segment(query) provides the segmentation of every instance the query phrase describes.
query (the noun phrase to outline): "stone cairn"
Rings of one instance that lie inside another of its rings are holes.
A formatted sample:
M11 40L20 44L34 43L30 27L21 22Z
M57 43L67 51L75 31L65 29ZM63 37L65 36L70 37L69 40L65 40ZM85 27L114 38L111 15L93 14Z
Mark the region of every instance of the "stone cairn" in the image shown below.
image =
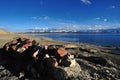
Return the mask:
M21 79L22 78L36 79L47 80L67 80L72 78L76 78L79 74L81 70L80 66L79 65L74 58L74 56L69 54L63 46L59 45L41 45L34 40L26 38L22 38L18 37L19 38L15 38L11 41L6 43L3 48L4 56L7 61L6 65L4 65L7 69L11 71L11 73L17 76Z

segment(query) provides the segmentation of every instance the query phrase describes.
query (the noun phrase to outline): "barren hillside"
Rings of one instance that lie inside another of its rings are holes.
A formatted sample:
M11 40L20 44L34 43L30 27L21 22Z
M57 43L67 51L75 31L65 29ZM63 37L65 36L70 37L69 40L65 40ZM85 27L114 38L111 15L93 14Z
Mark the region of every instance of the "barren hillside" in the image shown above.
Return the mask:
M4 30L0 30L0 34L13 34L10 32L8 32Z

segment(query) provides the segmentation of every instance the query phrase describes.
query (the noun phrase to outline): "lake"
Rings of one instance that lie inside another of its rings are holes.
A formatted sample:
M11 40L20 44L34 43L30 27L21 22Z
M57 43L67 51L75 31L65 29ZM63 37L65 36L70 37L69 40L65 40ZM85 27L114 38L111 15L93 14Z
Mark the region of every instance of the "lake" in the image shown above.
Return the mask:
M85 33L87 34L81 33L39 33L41 34L36 34L35 37L40 37L38 38L45 37L52 38L52 39L64 41L75 42L79 42L92 44L96 45L105 46L120 46L120 34L99 34L101 33L97 34L99 33L95 34L91 34Z

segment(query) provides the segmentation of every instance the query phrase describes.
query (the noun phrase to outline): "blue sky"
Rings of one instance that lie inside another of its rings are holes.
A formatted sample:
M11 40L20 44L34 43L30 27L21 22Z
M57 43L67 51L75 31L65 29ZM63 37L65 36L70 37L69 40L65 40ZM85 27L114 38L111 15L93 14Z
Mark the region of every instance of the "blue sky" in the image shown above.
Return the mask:
M0 29L6 29L6 30L15 32L26 31L27 29L36 28L45 28L60 27L64 27L66 26L71 27L75 26L83 29L92 28L120 28L120 0L0 0Z

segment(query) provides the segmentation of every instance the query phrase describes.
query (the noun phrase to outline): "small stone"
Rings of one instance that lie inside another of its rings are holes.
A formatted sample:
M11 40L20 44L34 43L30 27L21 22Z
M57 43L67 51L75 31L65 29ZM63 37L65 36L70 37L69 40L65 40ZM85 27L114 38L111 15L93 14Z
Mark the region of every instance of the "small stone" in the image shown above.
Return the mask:
M109 70L106 70L107 73L109 73Z
M22 53L23 52L27 49L22 47L20 48L18 48L17 51L18 52Z
M90 52L93 53L97 53L98 51L94 49L91 49Z
M117 70L117 69L113 67L110 69L116 72Z

